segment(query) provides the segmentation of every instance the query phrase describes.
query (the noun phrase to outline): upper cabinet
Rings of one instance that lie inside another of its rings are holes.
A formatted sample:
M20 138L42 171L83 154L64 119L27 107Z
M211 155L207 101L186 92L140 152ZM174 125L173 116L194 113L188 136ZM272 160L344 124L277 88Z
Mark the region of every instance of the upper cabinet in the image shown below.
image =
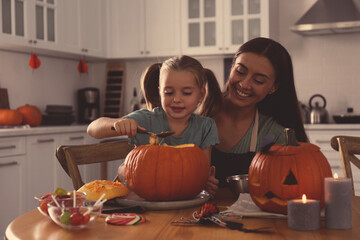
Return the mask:
M96 0L61 0L60 24L61 33L60 40L63 45L64 50L73 53L86 56L99 57L106 57L105 42L105 11L104 2Z
M126 0L109 0L108 11L108 36L108 58L115 58L155 57L170 56L180 54L180 0L134 0L130 1Z
M206 54L233 54L238 49L240 45L249 40L256 37L277 37L276 29L277 23L277 0L271 0L271 7L268 0L184 0L181 7L182 11L182 53L192 55L197 54L201 55Z
M58 39L58 2L55 0L1 0L0 9L1 17L0 45L12 45L21 47L38 48L60 50L61 48Z

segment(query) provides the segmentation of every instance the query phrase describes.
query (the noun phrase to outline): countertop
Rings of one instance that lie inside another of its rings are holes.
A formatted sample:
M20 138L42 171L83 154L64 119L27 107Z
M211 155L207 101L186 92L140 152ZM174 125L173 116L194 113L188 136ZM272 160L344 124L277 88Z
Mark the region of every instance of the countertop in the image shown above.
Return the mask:
M4 128L0 129L0 137L21 136L36 135L56 133L60 133L79 132L84 132L85 134L88 125L67 125L63 126L39 126L37 127L21 126L13 128Z
M360 124L342 124L331 123L327 124L304 124L305 130L360 130Z

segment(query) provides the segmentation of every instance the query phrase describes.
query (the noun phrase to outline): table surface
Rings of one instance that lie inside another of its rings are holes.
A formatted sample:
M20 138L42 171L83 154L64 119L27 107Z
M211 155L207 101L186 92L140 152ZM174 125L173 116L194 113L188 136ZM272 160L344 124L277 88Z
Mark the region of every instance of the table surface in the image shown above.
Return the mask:
M99 217L95 223L89 227L85 229L73 231L68 231L58 226L50 220L39 213L37 209L31 211L20 216L10 223L6 231L6 238L10 240L15 239L50 239L55 240L59 239L63 240L72 239L175 239L205 239L209 240L214 239L287 239L324 239L328 240L337 239L360 239L360 196L355 196L352 201L352 229L344 230L325 229L325 220L321 220L321 229L313 231L296 231L288 228L286 219L246 218L238 221L243 223L245 228L249 228L270 227L270 233L249 233L223 228L214 224L206 225L195 224L182 226L171 224L171 222L179 220L182 216L191 219L193 212L199 210L199 207L176 210L158 211L148 211L143 214L146 218L146 222L142 224L131 226L116 226L105 223L105 217ZM214 200L220 210L224 210L236 200L227 189L221 189Z

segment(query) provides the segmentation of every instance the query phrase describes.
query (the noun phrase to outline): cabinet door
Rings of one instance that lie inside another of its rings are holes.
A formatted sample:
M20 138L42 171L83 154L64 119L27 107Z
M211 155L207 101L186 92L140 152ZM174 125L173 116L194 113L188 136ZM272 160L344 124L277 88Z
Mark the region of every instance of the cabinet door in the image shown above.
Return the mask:
M134 0L130 1L126 0L109 0L108 8L107 11L109 16L108 21L108 44L109 46L108 57L113 58L142 57L145 53L144 14L144 7L143 0Z
M223 52L223 0L185 0L181 2L182 15L181 19L182 25L182 50L184 54L192 55L197 54L217 54Z
M80 30L81 50L84 55L103 57L105 56L105 47L103 39L105 38L106 30L105 32L104 13L104 2L96 0L80 0L80 7L79 11L80 19Z
M42 193L53 192L56 187L55 183L56 175L56 167L55 163L56 161L55 151L58 145L59 139L58 135L48 135L30 136L26 137L27 166L26 168L27 180L27 196L25 200L27 204L26 209L28 211L36 207L34 199L33 200L34 196Z
M4 197L2 199L2 208L0 216L0 235L4 234L6 228L10 222L20 215L24 213L24 191L26 190L24 186L24 171L25 155L17 155L19 156L0 157L0 190Z
M146 31L145 40L145 56L171 56L180 54L180 4L179 0L145 0L145 33ZM167 9L165 10L159 10L160 9Z

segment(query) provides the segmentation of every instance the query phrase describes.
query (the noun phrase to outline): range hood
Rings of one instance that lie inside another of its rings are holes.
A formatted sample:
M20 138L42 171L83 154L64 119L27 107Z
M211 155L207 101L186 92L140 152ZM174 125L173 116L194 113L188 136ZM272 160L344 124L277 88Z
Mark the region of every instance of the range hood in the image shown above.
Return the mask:
M330 34L334 34L356 32L360 32L360 0L318 0L296 23L295 25L291 27L291 30L299 34L306 36L315 35Z

